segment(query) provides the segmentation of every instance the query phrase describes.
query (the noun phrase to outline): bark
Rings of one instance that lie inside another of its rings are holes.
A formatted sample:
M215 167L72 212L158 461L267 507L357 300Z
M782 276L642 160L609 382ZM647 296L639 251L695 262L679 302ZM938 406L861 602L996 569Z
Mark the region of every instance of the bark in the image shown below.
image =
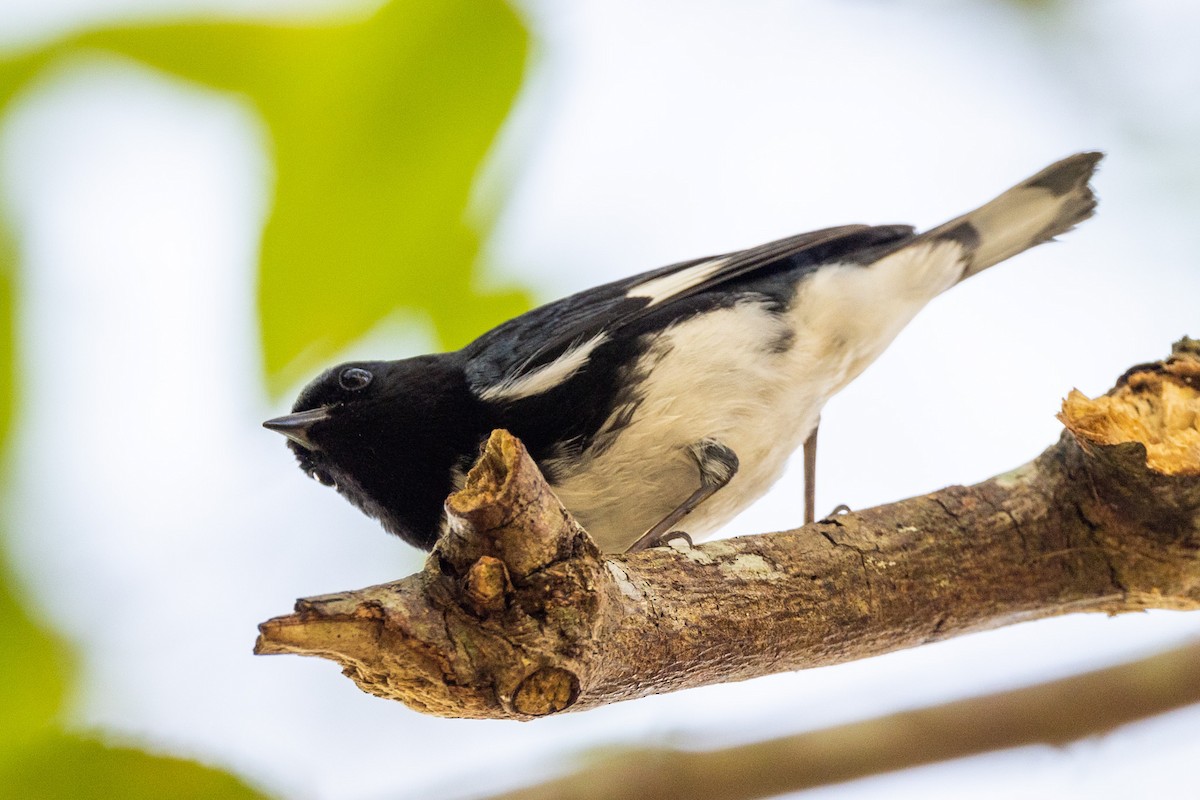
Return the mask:
M1067 430L1056 444L1017 470L970 487L953 486L928 495L815 523L793 531L617 555L602 553L559 503L520 443L504 431L495 432L463 489L447 500L453 528L437 545L422 572L394 583L297 601L295 613L262 623L256 652L316 655L332 659L364 690L433 714L458 717L528 719L683 688L847 661L964 633L1054 615L1084 611L1115 613L1152 608L1193 609L1200 599L1200 344L1185 338L1167 361L1132 368L1107 395L1093 401L1073 391L1059 414Z

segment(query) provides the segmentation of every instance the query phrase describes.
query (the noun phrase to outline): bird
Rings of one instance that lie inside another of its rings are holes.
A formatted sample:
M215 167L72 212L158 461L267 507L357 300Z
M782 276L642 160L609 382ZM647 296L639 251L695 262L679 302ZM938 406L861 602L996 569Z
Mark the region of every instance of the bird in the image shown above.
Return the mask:
M805 468L805 522L813 521L817 430L823 405L878 357L922 307L955 284L1071 229L1092 215L1097 202L1090 181L1103 154L1083 151L1056 162L970 212L921 233L908 225L846 225L807 232L735 252L684 261L582 291L518 315L455 351L393 360L353 361L326 370L301 391L290 413L262 423L287 438L301 468L413 546L430 550L448 526L443 500L459 487L493 429L506 429L520 439L558 497L604 552L634 551L711 534L763 494L779 478L790 456L803 445Z

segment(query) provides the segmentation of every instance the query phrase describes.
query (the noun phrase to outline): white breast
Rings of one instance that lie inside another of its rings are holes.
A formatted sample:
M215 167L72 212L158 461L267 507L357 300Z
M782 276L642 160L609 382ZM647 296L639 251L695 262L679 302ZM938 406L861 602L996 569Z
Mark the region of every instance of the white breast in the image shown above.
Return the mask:
M636 369L646 376L641 386L642 398L631 418L611 437L627 409L619 409L582 457L550 464L561 477L555 491L606 552L622 550L686 499L700 485L697 467L685 448L703 438L715 438L736 451L741 465L735 478L679 525L695 538L711 533L760 496L778 479L791 455L815 427L823 404L875 359L925 303L957 281L962 274L961 246L949 240L910 246L868 267L849 265L826 266L802 281L791 309L783 315L770 312L762 303L748 301L686 320L660 333ZM803 487L792 489L800 499Z

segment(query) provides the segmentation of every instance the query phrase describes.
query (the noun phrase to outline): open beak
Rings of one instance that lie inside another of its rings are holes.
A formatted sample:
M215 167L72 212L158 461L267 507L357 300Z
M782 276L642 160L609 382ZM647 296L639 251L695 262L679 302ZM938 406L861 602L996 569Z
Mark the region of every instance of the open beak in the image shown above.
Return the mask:
M310 428L315 424L330 419L330 413L328 408L322 407L305 411L290 414L265 421L263 427L281 433L304 448L315 451L320 449L309 437Z

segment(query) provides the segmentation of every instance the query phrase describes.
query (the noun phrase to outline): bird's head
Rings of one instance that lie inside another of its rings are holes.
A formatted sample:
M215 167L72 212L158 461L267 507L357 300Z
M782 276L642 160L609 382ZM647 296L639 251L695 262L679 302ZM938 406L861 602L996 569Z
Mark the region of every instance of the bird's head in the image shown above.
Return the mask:
M285 435L302 471L323 485L331 486L368 515L380 520L386 530L428 550L436 539L443 501L452 487L453 471L472 456L480 435L473 427L475 404L455 360L448 356L424 356L405 360L349 362L327 370L304 388L289 414L266 421L263 426Z

